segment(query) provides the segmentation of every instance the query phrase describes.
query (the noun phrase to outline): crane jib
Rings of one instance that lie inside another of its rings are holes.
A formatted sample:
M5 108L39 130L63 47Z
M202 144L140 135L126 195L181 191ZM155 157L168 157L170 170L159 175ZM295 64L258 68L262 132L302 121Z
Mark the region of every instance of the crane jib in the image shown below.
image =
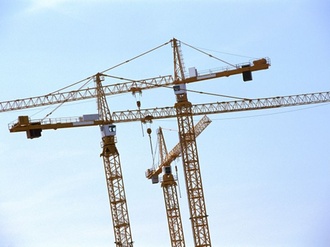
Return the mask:
M136 110L121 111L112 113L112 121L110 122L96 119L92 120L84 121L82 117L57 118L53 119L49 118L40 120L32 120L27 116L20 116L17 121L9 124L9 128L10 132L22 132L32 130L40 130L55 129L77 127L95 126L100 125L113 124L138 121L145 122L149 122L153 120L176 117L176 112L174 107L162 107L160 108L155 108ZM200 104L192 105L192 112L194 116L202 115L226 113L253 110L269 109L283 107L295 106L330 102L330 92L321 92L315 93L293 95L276 97L251 99L223 102L217 102L205 104Z
M97 90L95 86L91 88L83 88L67 92L59 92L49 93L45 95L12 100L0 102L0 113L4 112L32 108L77 101L89 99L97 97ZM260 70L268 69L270 65L270 61L269 58L264 58L255 60L251 63L238 64L233 67L225 67L207 70L206 72L201 71L191 76L187 75L185 79L179 83L192 83L212 79L223 77L226 77L237 74L242 74L244 80L244 73L249 73ZM161 76L139 80L133 80L126 82L107 85L103 85L102 87L106 96L125 93L134 93L156 88L170 86L176 83L172 75L167 75L165 76Z

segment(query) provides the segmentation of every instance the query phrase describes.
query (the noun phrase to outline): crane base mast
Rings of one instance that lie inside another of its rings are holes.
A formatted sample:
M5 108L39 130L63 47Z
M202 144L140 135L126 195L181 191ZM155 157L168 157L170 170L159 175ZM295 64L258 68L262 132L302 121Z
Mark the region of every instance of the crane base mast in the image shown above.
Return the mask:
M110 205L113 224L113 228L115 237L115 241L116 247L132 247L133 245L132 236L130 228L126 198L125 193L122 173L120 163L119 154L117 149L115 145L115 136L107 136L102 138L103 144L103 150L101 154L103 160L105 172Z
M163 192L165 204L168 223L169 230L170 234L171 244L172 247L185 247L185 243L182 223L177 192L177 184L174 179L172 173L165 173L163 176L163 180L161 185L163 189ZM165 168L171 168L170 166Z
M209 229L203 189L198 156L195 132L193 123L192 104L187 100L186 96L176 98L179 100L175 105L178 123L180 144L181 144L182 159L184 170L190 212L193 234L196 247L211 247L211 242Z

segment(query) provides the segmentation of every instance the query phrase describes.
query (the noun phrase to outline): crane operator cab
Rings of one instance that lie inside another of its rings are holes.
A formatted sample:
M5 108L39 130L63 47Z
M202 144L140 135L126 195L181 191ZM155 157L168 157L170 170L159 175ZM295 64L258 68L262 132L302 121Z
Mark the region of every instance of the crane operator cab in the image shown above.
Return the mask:
M110 124L106 125L104 125L100 126L100 129L102 137L112 136L116 136L116 125Z
M173 87L173 88L175 95L178 95L186 93L186 84L178 84L174 86Z
M176 84L174 87L173 85L174 93L176 96L177 102L182 102L187 101L186 86L186 84Z

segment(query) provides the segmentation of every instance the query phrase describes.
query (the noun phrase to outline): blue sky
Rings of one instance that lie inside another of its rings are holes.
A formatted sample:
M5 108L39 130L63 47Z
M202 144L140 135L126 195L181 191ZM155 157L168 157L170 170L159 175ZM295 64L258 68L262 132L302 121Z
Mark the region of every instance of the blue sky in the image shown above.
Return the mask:
M0 2L1 101L47 94L111 67L170 40L174 37L232 63L239 63L266 56L270 58L272 64L269 70L253 73L253 82L243 83L240 76L211 80L189 85L189 89L248 98L326 91L330 90L329 75L330 35L328 26L330 5L328 1L262 1L258 0L210 1L68 0L18 0ZM314 106L208 116L213 120L197 141L212 242L213 246L244 247L256 246L329 247L330 216L329 211L330 202L329 105ZM41 139L27 140L24 133L10 134L6 125L22 114L41 119L54 108L38 108L17 112L0 113L0 247L75 246L114 246L112 227L102 161L100 157L100 135L98 127L44 131ZM133 237L136 247L170 246L161 188L145 179L144 172L152 163L148 136L142 136L140 123L129 123L117 125L118 147L121 157ZM167 46L147 56L108 72L112 75L136 79L172 74L171 46ZM176 100L170 89L145 91L141 97L142 107L172 106ZM184 46L182 50L186 68L195 67L201 70L225 66ZM96 101L90 100L62 106L51 117L67 117L96 112ZM182 197L180 203L187 247L193 245L182 169L180 159L177 163ZM112 111L136 109L135 98L129 94L107 98ZM155 122L149 126L153 130L152 139L156 141L156 129L160 126L167 129L177 130L175 119ZM231 99L192 94L188 96L192 103L220 101ZM177 132L165 131L168 150L177 143ZM119 82L112 79L108 83Z

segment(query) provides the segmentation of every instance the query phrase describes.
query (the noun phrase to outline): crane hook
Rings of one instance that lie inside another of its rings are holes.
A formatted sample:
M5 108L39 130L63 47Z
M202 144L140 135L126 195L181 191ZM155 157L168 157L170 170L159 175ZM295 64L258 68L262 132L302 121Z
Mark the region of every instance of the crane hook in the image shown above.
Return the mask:
M151 149L152 161L152 167L154 167L155 163L155 157L153 149L152 141L151 136L152 130L151 128L147 128L147 133L149 137L150 149Z

